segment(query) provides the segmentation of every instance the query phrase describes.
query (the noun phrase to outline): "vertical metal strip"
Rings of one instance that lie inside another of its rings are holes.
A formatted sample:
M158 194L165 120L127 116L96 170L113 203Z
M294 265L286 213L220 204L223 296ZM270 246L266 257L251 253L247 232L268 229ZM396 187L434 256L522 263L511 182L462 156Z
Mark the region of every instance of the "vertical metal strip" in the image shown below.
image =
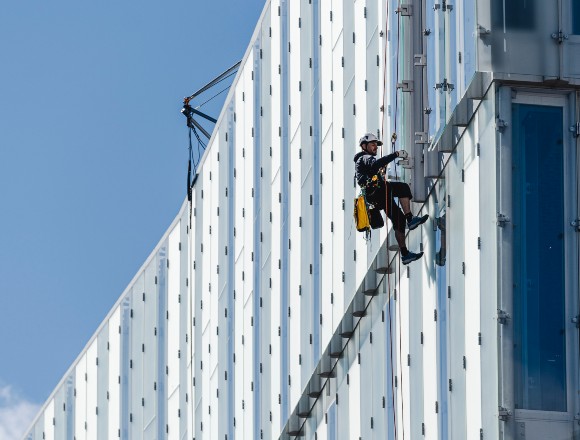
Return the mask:
M426 131L423 116L424 100L423 102L424 83L426 75L426 68L423 64L423 59L416 60L414 55L418 55L421 59L424 54L423 35L420 29L424 29L423 10L425 6L425 0L414 0L413 5L413 14L409 21L409 29L406 35L411 40L409 44L410 50L409 57L407 61L410 65L414 87L411 100L409 126L410 126L410 142L408 143L410 151L414 160L412 171L412 188L415 202L424 202L426 199L426 187L424 173L423 150L425 144L415 142L417 136L416 133L422 133Z
M508 216L513 219L512 204L512 175L511 171L512 163L512 118L511 87L500 87L498 95L499 118L507 123L501 130L497 130L498 136L498 160L497 165L498 173L497 178L498 184L498 207L497 212ZM498 228L498 307L513 317L513 273L512 250L513 236L511 227ZM500 325L498 332L499 371L499 405L513 412L515 406L514 393L513 334L513 326ZM514 421L512 416L505 421L500 421L500 440L513 440L515 435Z
M67 378L66 385L65 397L66 405L65 407L66 411L66 440L74 440L75 433L74 432L74 392L75 382L74 374L70 374L72 375Z
M261 265L262 267L260 236L262 226L261 221L261 196L262 192L260 171L262 163L261 156L261 117L260 113L261 103L261 67L260 63L261 37L261 32L254 44L253 53L253 121L254 130L253 147L254 172L253 181L254 194L253 213L253 250L254 254L253 269L253 295L252 299L253 317L254 322L252 330L253 336L253 370L252 374L254 386L253 425L254 439L260 438L261 396L261 384L259 370L261 350L260 306L261 288Z
M572 147L575 153L575 171L576 211L576 216L574 220L580 221L580 139L578 131L580 118L580 91L576 91L574 98L574 103L572 117L572 121L575 125L577 131L575 139L573 142ZM575 368L577 372L575 379L575 389L580 389L580 346L579 342L580 336L580 332L578 329L575 334L574 342L572 346L576 347ZM580 293L574 295L572 294L571 310L573 318L580 319ZM575 393L575 409L574 413L578 420L578 424L575 424L576 434L580 436L580 393ZM576 248L575 263L577 268L580 263L580 233L577 232L575 244ZM580 275L580 271L576 271L575 288L573 291L580 292ZM577 223L576 230L580 227ZM579 325L577 321L576 325Z
M235 257L236 253L234 235L235 216L234 205L236 194L234 180L235 158L235 132L234 123L235 99L232 99L228 111L227 145L228 151L228 165L227 182L228 200L227 204L228 222L229 225L227 229L228 268L227 283L228 283L227 296L228 311L227 328L227 375L227 394L228 398L227 409L227 430L229 439L234 439L234 428L233 421L235 413L235 380L233 356L234 352L234 339L235 319L236 319L233 293L235 289Z
M321 184L320 180L321 172L320 156L321 152L321 137L320 133L321 115L319 110L321 101L320 78L320 47L319 43L320 25L320 0L312 0L312 55L313 59L312 80L312 88L313 145L313 210L313 281L312 292L313 296L312 311L312 322L313 340L311 362L313 367L317 364L321 354L320 349L320 341L321 335L319 317L320 313L321 291L320 263L321 259L321 205L320 200Z
M121 306L121 313L120 320L121 332L120 345L121 353L120 378L121 382L120 387L120 421L121 439L126 439L130 438L129 427L129 413L130 409L129 402L129 360L130 356L129 352L130 348L130 294L123 299Z
M280 312L281 334L280 384L281 392L281 420L281 429L289 416L289 393L287 382L289 367L288 327L289 323L287 314L289 299L289 252L287 244L289 237L289 205L290 199L288 178L281 178L281 246L281 280L280 293L281 297ZM289 0L280 0L280 18L281 40L280 52L281 56L280 77L281 105L280 111L281 119L281 176L288 176L290 158L289 149L289 119L288 110L289 76L288 71L289 67L288 42L289 38L288 33L289 24L288 19Z
M157 372L157 424L158 438L165 438L166 434L167 414L167 377L166 373L167 359L167 322L166 318L167 308L167 243L164 243L158 251L158 259L157 263L158 281L157 293L158 299L158 334L157 361L158 365Z

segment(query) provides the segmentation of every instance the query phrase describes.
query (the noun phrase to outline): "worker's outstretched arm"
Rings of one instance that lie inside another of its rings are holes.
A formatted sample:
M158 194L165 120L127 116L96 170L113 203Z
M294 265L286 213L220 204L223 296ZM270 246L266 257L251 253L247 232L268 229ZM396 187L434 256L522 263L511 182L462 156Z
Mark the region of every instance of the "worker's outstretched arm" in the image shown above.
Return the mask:
M367 163L373 174L378 174L379 170L387 165L398 157L398 152L395 152L388 155L382 157L378 159L374 159L376 158L369 155Z

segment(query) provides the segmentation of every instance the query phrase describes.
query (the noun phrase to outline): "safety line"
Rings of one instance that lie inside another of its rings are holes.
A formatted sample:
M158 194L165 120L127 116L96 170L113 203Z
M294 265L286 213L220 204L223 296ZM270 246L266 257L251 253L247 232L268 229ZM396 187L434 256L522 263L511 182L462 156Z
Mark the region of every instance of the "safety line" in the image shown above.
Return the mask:
M388 305L389 337L390 361L391 381L391 392L393 412L393 418L394 434L395 440L397 439L397 428L396 409L395 390L394 381L393 358L392 318L391 305L393 298L391 297L390 270L388 266L387 273L388 283L387 281L389 298L388 301ZM387 240L387 250L388 248L388 238Z
M209 102L214 99L221 94L230 88L232 86L227 86L219 92L201 104L200 104L194 108L197 109L198 109Z
M389 311L389 361L391 369L391 385L393 409L393 424L395 439L398 440L397 417L397 409L394 380L395 375L393 361L393 339L392 318L391 305L393 297L389 298L388 313ZM391 137L391 153L395 152L395 142L397 138L397 116L399 109L399 94L396 86L399 82L400 28L400 17L397 9L397 31L396 54L395 88L394 92L395 96L395 111L393 117L393 134ZM385 119L387 111L385 105L387 86L387 46L389 38L389 23L390 18L389 9L389 0L387 0L386 13L386 22L385 29L386 33L383 66L384 64L383 79L383 116L381 126L381 132L384 140L384 131ZM403 422L403 439L405 438L404 411L402 386L403 384L401 371L401 414ZM385 205L387 211L387 215L392 212L393 206L392 207L393 200L391 196L390 204L387 199ZM391 294L391 286L390 263L387 275L388 293ZM399 311L399 351L398 356L400 365L401 354L400 329L400 308ZM395 278L394 298L396 302L396 276ZM386 172L385 179L385 188L388 177L388 172ZM386 249L388 262L388 236ZM388 199L387 192L385 189L385 195ZM397 312L395 308L395 319ZM381 156L383 153L381 146ZM395 173L396 171L396 162L395 164Z
M395 145L397 137L397 126L399 103L399 94L397 86L399 82L400 41L401 28L400 1L398 1L397 16L397 38L396 69L395 96L394 129L391 139L392 150L391 153L395 152ZM399 318L396 323L398 328L399 346L398 357L399 365L400 387L402 434L403 440L405 439L405 428L404 405L404 390L402 362L401 360L402 354L401 327L402 316L401 314L400 301L398 298L397 302L397 306ZM398 282L400 288L401 282L400 272L401 258L401 253L399 250L399 257L396 262L398 269ZM397 163L394 161L395 178L398 182ZM400 200L398 200L399 209L401 209ZM395 285L397 281L397 275L395 278ZM401 293L401 289L399 289L399 293Z
M401 362L402 354L402 347L401 326L402 316L401 311L400 298L397 303L399 318L397 322L398 326L399 348L399 357L398 355L401 384L401 414L402 426L403 440L405 439L405 427L404 404L404 390L402 360ZM398 273L398 277L399 287L401 287L401 259L399 254L399 258L397 259ZM399 289L399 293L401 293L401 289Z

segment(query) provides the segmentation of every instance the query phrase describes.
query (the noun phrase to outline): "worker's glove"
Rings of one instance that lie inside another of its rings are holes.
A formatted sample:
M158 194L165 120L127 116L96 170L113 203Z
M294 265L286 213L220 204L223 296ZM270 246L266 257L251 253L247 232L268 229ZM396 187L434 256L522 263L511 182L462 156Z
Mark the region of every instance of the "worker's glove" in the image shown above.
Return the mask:
M396 153L398 158L400 158L404 160L408 158L408 154L407 151L403 150L398 150Z

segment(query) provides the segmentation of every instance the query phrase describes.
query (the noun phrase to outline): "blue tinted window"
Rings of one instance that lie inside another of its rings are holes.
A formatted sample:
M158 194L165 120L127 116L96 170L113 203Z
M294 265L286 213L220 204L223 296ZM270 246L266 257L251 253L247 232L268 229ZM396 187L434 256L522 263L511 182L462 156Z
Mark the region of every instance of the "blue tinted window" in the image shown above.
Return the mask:
M513 109L513 219L514 242L513 253L514 275L514 341L516 408L550 411L566 411L566 386L565 315L564 248L563 115L561 107L514 104Z
M573 34L580 34L580 0L571 0L572 2L572 24Z
M536 0L493 0L492 5L492 18L494 27L505 28L509 30L532 30L535 26L535 18Z

